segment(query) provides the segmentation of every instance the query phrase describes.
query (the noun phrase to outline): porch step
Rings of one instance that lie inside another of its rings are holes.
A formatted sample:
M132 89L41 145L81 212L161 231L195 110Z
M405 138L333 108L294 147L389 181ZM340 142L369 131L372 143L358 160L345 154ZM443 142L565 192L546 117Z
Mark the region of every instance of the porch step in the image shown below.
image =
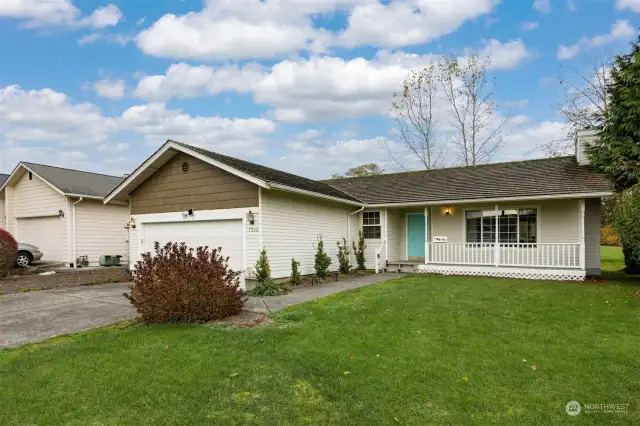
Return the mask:
M389 272L406 273L414 273L418 265L422 264L422 262L413 261L405 260L398 260L396 261L389 261L386 263L385 270Z

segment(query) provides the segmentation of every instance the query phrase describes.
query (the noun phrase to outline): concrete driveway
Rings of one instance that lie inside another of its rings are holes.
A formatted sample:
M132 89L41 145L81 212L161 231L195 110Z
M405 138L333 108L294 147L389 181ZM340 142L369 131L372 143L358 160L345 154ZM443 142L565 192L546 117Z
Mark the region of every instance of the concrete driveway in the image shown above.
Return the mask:
M4 295L0 297L0 347L8 347L45 339L58 335L83 331L135 317L135 311L122 294L129 291L128 284L122 283L60 289L45 291Z

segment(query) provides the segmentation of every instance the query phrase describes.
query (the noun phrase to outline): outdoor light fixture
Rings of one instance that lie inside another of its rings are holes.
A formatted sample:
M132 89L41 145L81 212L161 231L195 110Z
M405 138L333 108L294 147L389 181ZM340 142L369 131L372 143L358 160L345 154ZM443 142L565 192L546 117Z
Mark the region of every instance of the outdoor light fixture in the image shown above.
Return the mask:
M194 217L194 213L193 209L188 209L187 211L183 212L182 213L183 218L185 218L185 219L189 217L193 218Z
M444 209L444 214L448 216L451 214L451 207L447 206Z
M59 217L63 217L65 216L64 211L60 209L58 213Z
M131 228L134 229L136 228L136 223L134 218L131 218L126 222L125 227L127 229Z
M247 220L251 226L255 224L255 217L254 215L250 210L247 214Z

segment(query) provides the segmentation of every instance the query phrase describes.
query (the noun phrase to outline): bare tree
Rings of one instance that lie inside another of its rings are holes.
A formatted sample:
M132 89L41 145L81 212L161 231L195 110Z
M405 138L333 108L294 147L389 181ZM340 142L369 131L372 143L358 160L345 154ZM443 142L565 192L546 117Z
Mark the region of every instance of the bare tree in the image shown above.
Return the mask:
M438 84L435 64L423 68L412 70L403 82L401 91L394 93L390 116L396 123L396 131L401 142L424 169L430 169L441 166L444 152L443 147L437 145L434 135L436 121L434 117L434 113ZM406 171L405 165L400 161L386 143L387 150L392 160L400 167Z
M447 57L439 65L439 75L444 95L454 122L454 135L452 141L463 163L467 165L475 165L489 160L503 145L506 137L505 126L509 120L509 116L500 116L496 114L497 106L493 99L493 80L488 80L487 71L490 59L480 59L476 53L463 61L453 57Z
M542 146L546 156L556 156L572 154L574 150L574 138L576 131L586 128L601 126L608 106L607 87L610 81L610 72L614 55L607 51L601 54L593 56L584 53L584 65L580 67L561 67L559 81L564 91L562 99L556 106L557 111L563 116L566 124L566 137L546 143Z

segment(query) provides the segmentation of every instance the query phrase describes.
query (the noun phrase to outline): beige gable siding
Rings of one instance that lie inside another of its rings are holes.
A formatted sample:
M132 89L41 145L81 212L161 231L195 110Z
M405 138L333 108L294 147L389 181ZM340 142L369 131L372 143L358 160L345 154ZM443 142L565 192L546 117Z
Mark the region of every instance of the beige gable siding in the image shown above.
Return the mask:
M314 274L314 261L317 239L320 234L323 238L325 250L332 260L331 270L338 270L336 242L347 236L347 214L357 209L351 206L273 190L262 190L262 211L263 243L268 252L273 278L289 277L292 257L299 261L302 274Z
M5 192L3 191L1 192L0 193L0 228L7 230L5 229L7 229L5 221L6 217L5 216L6 213L5 208Z
M61 234L55 236L55 240L60 242L61 259L52 259L60 262L69 263L69 246L70 240L68 235L70 223L70 216L69 205L66 197L62 195L40 179L34 174L30 181L28 172L25 172L15 185L7 188L9 195L8 200L9 204L8 229L20 242L21 240L18 224L19 218L58 217L61 209L65 216L60 218L60 229L55 231Z
M588 275L599 275L601 272L600 245L601 208L601 199L585 199L585 258L586 270Z
M200 210L211 210L250 207L257 207L259 203L257 186L237 176L197 159L184 154L178 154L163 166L131 193L131 213L135 215L142 214L184 211L189 209ZM190 168L187 173L183 173L182 166L186 162Z
M104 205L101 201L83 200L75 206L76 218L76 256L87 255L91 264L98 264L100 255L121 255L123 264L127 264L128 254L128 234L125 224L129 216L129 206L112 204Z

